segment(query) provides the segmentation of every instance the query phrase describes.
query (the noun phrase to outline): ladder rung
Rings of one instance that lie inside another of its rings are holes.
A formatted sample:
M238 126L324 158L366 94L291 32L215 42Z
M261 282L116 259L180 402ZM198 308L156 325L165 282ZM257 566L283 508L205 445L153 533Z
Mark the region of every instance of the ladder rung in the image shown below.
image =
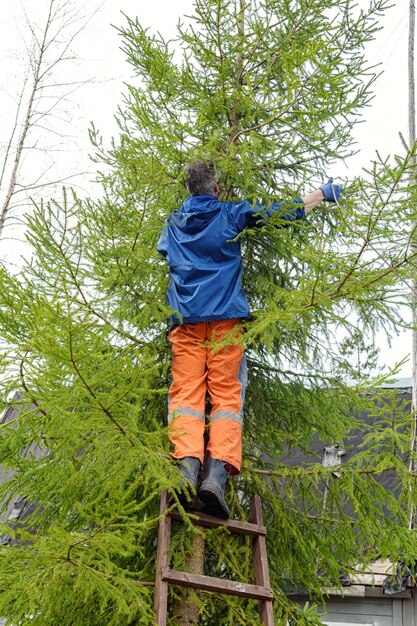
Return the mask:
M162 575L162 580L181 586L199 589L210 592L217 592L237 596L256 599L260 601L269 600L273 600L273 593L271 588L218 578L168 569L163 569L161 573Z
M197 525L210 528L221 527L225 527L229 530L238 534L260 536L266 536L267 531L265 526L251 523L234 520L224 520L219 518L195 511L192 511L193 523ZM184 518L176 508L169 514L173 519L181 520Z

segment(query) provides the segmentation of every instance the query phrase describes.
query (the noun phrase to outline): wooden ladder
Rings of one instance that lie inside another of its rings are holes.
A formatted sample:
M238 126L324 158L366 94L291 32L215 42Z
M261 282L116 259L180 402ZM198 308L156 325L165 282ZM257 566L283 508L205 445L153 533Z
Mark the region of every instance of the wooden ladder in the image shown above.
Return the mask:
M180 513L176 509L166 514L170 497L166 489L161 494L160 507L161 520L159 526L157 552L155 593L154 598L154 609L156 614L158 626L166 626L168 602L168 584L200 589L209 592L223 593L248 598L258 599L259 603L259 613L261 623L267 626L274 626L273 609L273 593L270 587L269 573L265 540L266 530L263 521L261 502L259 496L254 496L251 501L250 512L250 522L242 522L235 520L223 520L203 513L193 512L196 517L193 521L196 525L211 528L225 526L229 531L253 537L253 547L255 578L256 584L251 584L169 569L168 554L170 545L171 527L172 519L182 520Z

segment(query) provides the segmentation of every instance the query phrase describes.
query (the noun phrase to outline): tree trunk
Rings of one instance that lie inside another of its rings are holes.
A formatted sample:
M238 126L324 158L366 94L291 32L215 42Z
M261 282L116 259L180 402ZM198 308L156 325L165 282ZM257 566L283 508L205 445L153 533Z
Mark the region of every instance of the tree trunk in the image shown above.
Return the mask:
M415 24L415 0L410 0L409 9L409 28L408 51L409 104L408 118L409 128L409 142L410 150L414 145L416 140L415 117L415 83L414 68ZM416 449L417 423L416 411L417 407L417 295L417 278L413 278L413 291L410 297L413 299L412 316L413 327L412 336L412 409L414 417L413 424L411 446L411 457L414 455ZM409 528L413 528L415 515L415 507L411 501L409 513ZM414 253L417 249L417 244L415 230L417 225L413 222L412 227L412 252ZM410 471L415 470L415 461L412 457L410 463ZM413 164L416 165L416 160L413 156ZM412 177L416 178L415 173Z
M6 217L9 210L10 202L16 187L17 174L28 132L30 128L34 101L40 85L41 77L41 73L47 42L48 33L52 22L52 12L54 0L50 1L48 14L42 40L40 44L38 53L33 60L34 68L34 74L33 83L28 103L26 109L23 125L16 150L14 162L5 199L1 208L0 215L0 236L2 233Z
M181 599L174 608L174 615L178 620L179 626L194 626L198 624L199 610L199 606L193 603L189 603L190 589L184 588L181 592ZM205 544L205 535L197 534L193 537L190 555L186 563L186 570L195 574L204 574Z

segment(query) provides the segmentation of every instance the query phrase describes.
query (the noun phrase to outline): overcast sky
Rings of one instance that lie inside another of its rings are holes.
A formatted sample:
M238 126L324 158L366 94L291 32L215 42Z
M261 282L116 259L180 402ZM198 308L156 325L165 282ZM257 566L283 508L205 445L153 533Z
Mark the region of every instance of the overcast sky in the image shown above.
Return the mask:
M89 190L94 176L94 169L88 160L89 144L87 129L92 121L108 140L118 132L113 119L117 106L121 104L124 85L133 75L120 49L120 38L115 27L125 24L123 13L131 17L138 17L142 24L162 33L167 38L175 36L178 18L193 11L193 0L103 0L74 0L72 4L76 7L74 29L88 21L85 27L73 42L71 59L61 66L63 82L81 82L55 109L56 113L39 139L36 149L46 147L51 166L56 162L62 163L64 174L75 171L84 172L75 182L83 192ZM383 27L367 50L369 61L379 64L384 73L375 84L375 100L364 116L364 123L358 126L355 133L360 153L336 171L325 173L335 176L353 176L369 164L378 148L384 156L400 150L399 132L407 133L407 60L408 4L406 0L393 0L395 5L383 20ZM2 0L0 31L0 52L2 60L0 72L0 145L4 146L7 142L13 123L17 100L27 62L26 45L30 38L25 16L34 25L43 23L48 0ZM21 231L9 228L7 240L2 240L1 257L12 267L17 264L22 248L19 242ZM393 349L384 348L384 359L391 364L409 352L411 339L408 333L393 341ZM404 376L411 376L411 366L407 365L400 373ZM358 0L361 6L367 6L366 0ZM30 176L22 168L22 175Z

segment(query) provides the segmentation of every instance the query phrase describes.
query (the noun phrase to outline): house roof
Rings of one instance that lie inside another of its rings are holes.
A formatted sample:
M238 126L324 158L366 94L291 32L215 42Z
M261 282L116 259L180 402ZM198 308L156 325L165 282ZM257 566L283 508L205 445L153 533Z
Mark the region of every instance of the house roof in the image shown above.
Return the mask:
M26 499L23 495L11 499L8 503L4 510L0 511L0 523L6 523L12 527L31 512L35 506ZM13 398L13 405L6 408L0 418L0 424L4 424L15 421L24 407L16 403L23 397L18 391ZM11 479L13 472L7 471L0 467L0 486ZM8 533L0 534L0 544L9 544L12 542L11 535ZM27 451L38 456L41 454L41 449L37 446L32 444ZM0 626L2 623L0 620Z
M343 582L343 589L329 589L329 595L335 595L363 597L389 595L395 594L395 598L410 597L413 586L409 577L398 574L396 564L386 559L378 559L364 569L358 565L358 571L356 575L347 577ZM321 440L318 435L314 436L309 452L305 452L299 448L289 448L285 456L280 458L289 466L301 466L321 462L323 466L339 466L351 458L358 450L363 440L364 428L355 428L349 434L349 439L340 447ZM391 384L384 384L382 388L388 390L397 389L396 398L406 401L400 410L409 413L412 396L411 378L401 378ZM396 473L392 471L387 471L378 477L378 481L386 489L394 493L398 487ZM367 424L371 426L374 418L365 410L355 416L361 424ZM337 468L334 476L337 477Z

